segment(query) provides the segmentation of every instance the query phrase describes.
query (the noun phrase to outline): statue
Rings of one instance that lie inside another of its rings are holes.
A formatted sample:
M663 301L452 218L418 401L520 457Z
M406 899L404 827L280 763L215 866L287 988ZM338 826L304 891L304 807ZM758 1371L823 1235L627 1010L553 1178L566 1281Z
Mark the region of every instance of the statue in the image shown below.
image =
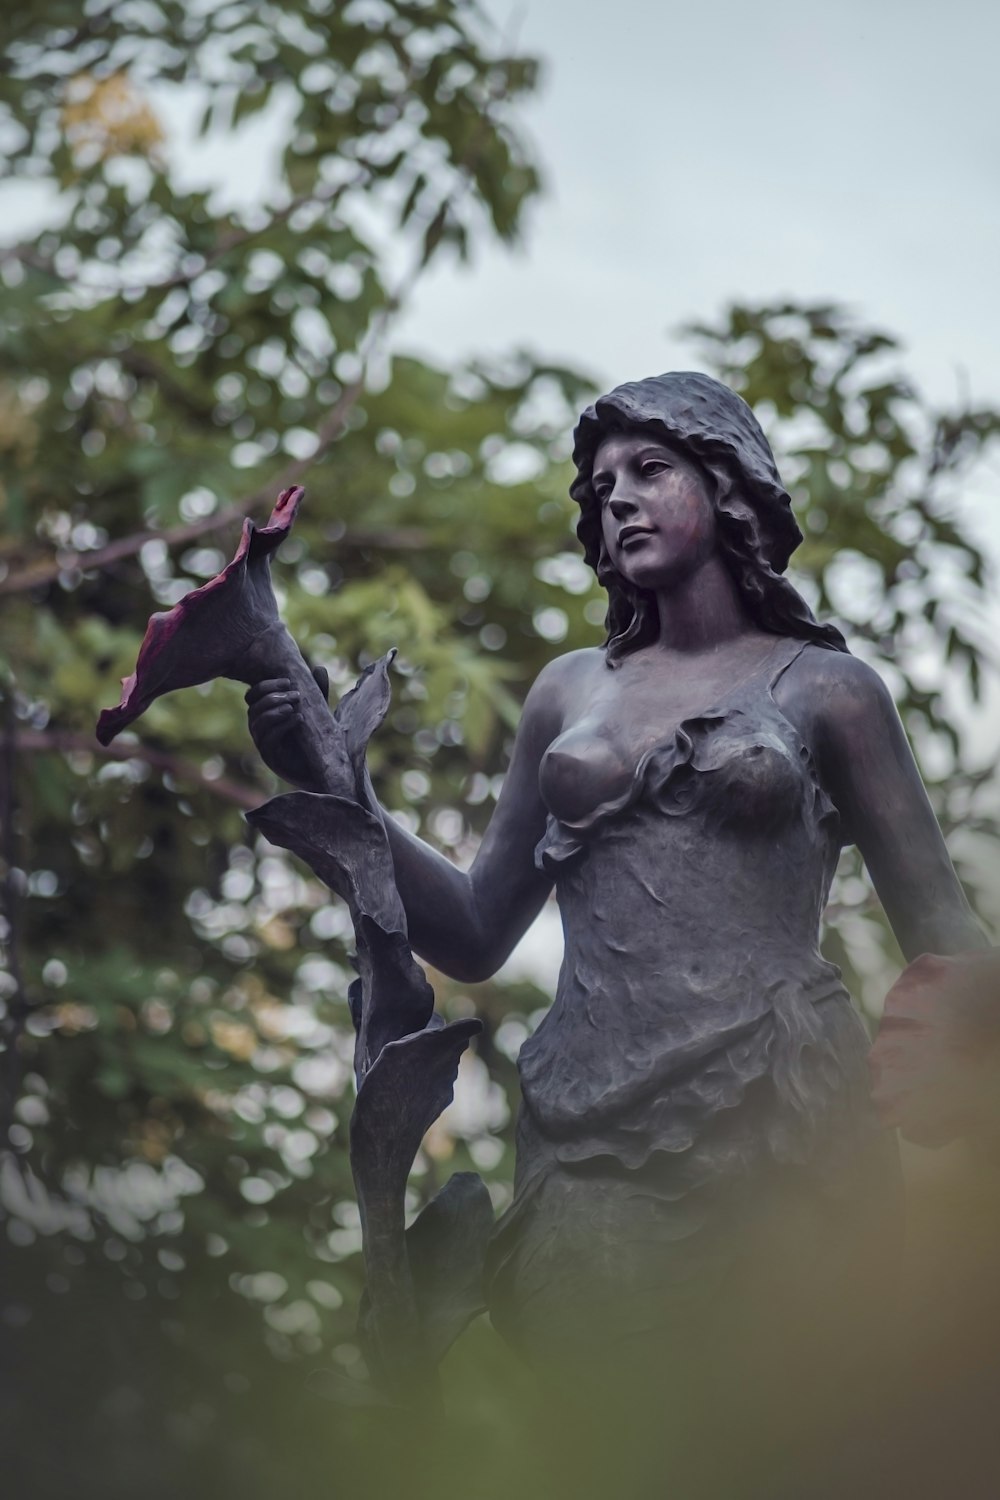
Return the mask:
M605 1416L605 1427L700 1446L721 1411L771 1439L808 1388L811 1413L868 1361L897 1274L901 1194L895 1143L879 1124L868 1090L868 1037L836 970L818 951L821 920L840 848L858 843L905 957L983 948L889 694L832 625L819 623L784 572L800 537L773 455L749 407L731 390L703 374L675 373L620 386L585 411L576 429L572 493L587 561L608 593L607 642L553 660L529 692L501 798L468 874L383 816L364 768L364 744L386 708L386 664L376 665L333 716L259 582L241 588L259 612L239 615L206 675L239 676L247 692L251 734L268 766L300 789L249 816L273 840L296 850L352 905L360 955L356 1014L361 1085L353 1140L362 1198L374 1152L393 1153L365 1219L372 1310L383 1322L383 1368L413 1368L402 1332L419 1300L401 1251L403 1183L424 1123L450 1091L469 1023L438 1029L409 949L463 982L485 978L499 967L555 886L567 945L554 1006L524 1047L514 1203L491 1232L480 1193L454 1187L448 1265L485 1257L485 1300L502 1334L564 1394L568 1386ZM394 1089L411 1090L410 1125L396 1128L384 1106L363 1120L365 1090L396 1066ZM285 498L231 567L251 576L298 500ZM165 688L154 681L153 646L126 687L120 718ZM476 1307L474 1274L463 1285L440 1346ZM226 574L197 593L216 609Z

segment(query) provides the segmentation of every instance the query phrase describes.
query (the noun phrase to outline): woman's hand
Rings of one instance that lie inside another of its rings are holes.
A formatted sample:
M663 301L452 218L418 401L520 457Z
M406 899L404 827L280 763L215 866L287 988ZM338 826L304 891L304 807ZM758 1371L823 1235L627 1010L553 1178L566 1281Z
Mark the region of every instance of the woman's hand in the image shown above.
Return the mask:
M307 732L306 721L300 709L300 693L288 677L266 679L251 687L245 696L248 707L248 725L252 739L265 764L281 778L305 790L322 791L322 787L315 785L312 767L318 758L309 754L309 747L303 739ZM329 681L325 668L312 668L312 674L324 697L328 699Z
M910 964L887 994L884 1012L870 1057L873 1101L884 1124L899 1127L905 1139L919 1145L942 1146L957 1138L1000 1141L1000 955L996 949L951 956L923 955Z

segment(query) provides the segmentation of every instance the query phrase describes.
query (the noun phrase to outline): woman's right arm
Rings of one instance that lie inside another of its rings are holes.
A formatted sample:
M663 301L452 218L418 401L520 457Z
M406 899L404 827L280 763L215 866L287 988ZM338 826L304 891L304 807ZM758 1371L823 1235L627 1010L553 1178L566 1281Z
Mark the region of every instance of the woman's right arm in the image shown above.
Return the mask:
M496 807L471 868L466 873L383 812L399 892L407 918L410 943L417 954L445 974L465 983L487 979L498 969L534 919L551 889L551 879L535 869L534 851L545 830L546 810L539 791L539 767L543 753L562 728L567 666L584 653L571 653L544 668L526 698L508 770ZM282 775L282 757L294 751L296 716L277 682L267 682L250 694L252 734L266 761ZM282 722L281 743L260 730Z
M399 891L408 920L410 942L418 955L449 976L468 983L484 979L495 973L537 915L551 888L551 879L535 869L534 850L545 831L546 811L539 792L539 767L542 755L560 729L557 662L542 671L526 699L510 762L495 809L470 870L464 872L386 815L385 820Z

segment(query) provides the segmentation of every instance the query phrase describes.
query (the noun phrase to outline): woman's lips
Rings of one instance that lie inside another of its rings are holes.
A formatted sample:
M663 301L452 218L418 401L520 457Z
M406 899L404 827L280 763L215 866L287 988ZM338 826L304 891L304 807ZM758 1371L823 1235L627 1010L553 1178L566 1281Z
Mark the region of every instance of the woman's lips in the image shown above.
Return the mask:
M639 526L627 526L620 531L618 541L620 548L626 548L653 534L652 529Z

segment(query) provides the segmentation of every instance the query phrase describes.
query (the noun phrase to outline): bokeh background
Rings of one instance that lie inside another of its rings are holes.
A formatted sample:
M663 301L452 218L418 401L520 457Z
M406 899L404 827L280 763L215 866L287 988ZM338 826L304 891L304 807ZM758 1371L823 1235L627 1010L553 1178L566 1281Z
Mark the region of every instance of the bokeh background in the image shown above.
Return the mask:
M373 777L388 809L458 862L469 861L491 813L524 691L554 652L600 642L604 605L574 540L568 457L574 415L600 387L670 367L718 373L753 403L772 440L806 535L795 578L891 684L961 874L988 927L1000 914L992 866L997 728L998 231L997 12L974 1L689 6L532 0L518 11L461 0L125 0L8 5L0 22L0 272L4 315L0 381L0 806L3 901L0 1330L11 1378L0 1396L0 1430L23 1495L86 1495L380 1493L369 1434L379 1431L355 1337L360 1235L348 1168L350 931L346 913L300 864L250 835L241 815L275 790L249 743L240 687L224 681L161 699L136 729L102 752L92 725L133 663L147 616L214 574L232 551L243 514L262 519L282 485L304 481L308 500L276 570L284 613L303 648L342 692L370 659L397 645L393 708L371 751ZM500 1209L510 1197L517 1048L548 1003L560 956L558 920L550 909L493 982L466 988L431 973L443 1012L483 1016L485 1033L463 1064L455 1105L428 1135L410 1183L414 1211L458 1168L482 1172ZM484 1325L453 1353L444 1377L462 1431L462 1471L524 1490L507 1438L524 1379ZM854 852L844 852L825 943L872 1021L901 962ZM943 1225L967 1231L941 1157L911 1151L907 1166L935 1259Z

